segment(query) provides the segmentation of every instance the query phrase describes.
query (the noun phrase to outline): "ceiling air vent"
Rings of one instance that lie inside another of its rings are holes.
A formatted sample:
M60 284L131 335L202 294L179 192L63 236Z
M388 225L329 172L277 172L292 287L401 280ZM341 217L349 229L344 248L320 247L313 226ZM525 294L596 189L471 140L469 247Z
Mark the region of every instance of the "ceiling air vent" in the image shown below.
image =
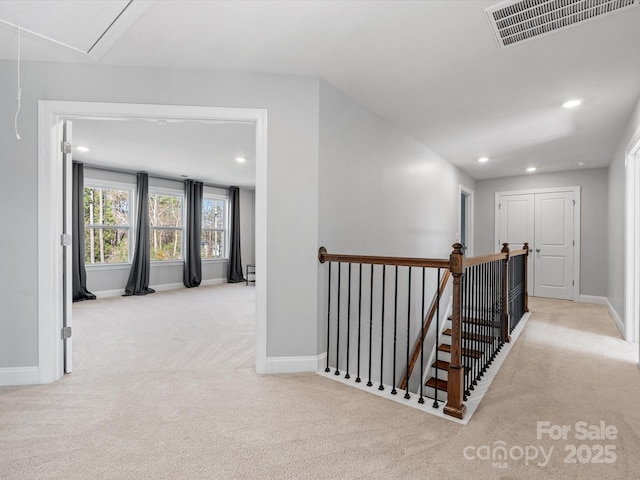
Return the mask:
M640 0L509 0L484 10L487 16L494 32L500 48L505 48L515 44L563 29L616 12L623 11L638 5Z

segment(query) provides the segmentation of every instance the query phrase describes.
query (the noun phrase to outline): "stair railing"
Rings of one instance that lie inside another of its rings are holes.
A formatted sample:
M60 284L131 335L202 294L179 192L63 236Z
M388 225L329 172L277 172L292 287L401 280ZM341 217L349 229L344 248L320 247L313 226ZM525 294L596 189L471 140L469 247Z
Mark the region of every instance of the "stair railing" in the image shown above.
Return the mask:
M450 274L453 279L452 298L450 362L435 362L436 369L444 363L448 380L435 379L432 383L435 393L434 409L438 407L437 389L446 389L447 397L444 413L462 419L466 411L465 401L472 392L519 321L528 309L527 284L527 270L528 244L521 250L510 251L506 243L499 254L465 258L461 244L455 243L449 259L431 259L331 254L322 246L318 253L319 263L328 263L327 290L326 372L334 370L334 374L349 379L356 368L356 383L361 383L366 374L366 387L373 387L375 373L379 391L385 390L385 380L391 378L391 395L397 395L396 385L405 391L404 398L410 400L410 381L416 363L420 363L418 403L424 404L424 347L434 316L438 327L432 337L437 345L440 329L440 303ZM428 281L426 275L429 270L436 272L435 294L425 317ZM416 280L415 271L421 275L422 281ZM357 296L357 304L351 300Z

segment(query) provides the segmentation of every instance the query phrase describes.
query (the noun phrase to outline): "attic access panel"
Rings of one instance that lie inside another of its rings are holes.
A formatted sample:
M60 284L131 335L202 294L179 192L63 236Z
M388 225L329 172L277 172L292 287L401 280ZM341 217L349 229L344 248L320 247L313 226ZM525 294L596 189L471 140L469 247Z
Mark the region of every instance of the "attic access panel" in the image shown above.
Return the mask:
M63 0L0 0L0 21L3 25L17 29L19 21L23 33L43 42L95 58L106 52L127 28L132 25L151 4L149 0L97 0L85 1Z
M614 13L623 11L638 6L640 0L509 0L484 10L499 46L503 49L518 43L561 30Z

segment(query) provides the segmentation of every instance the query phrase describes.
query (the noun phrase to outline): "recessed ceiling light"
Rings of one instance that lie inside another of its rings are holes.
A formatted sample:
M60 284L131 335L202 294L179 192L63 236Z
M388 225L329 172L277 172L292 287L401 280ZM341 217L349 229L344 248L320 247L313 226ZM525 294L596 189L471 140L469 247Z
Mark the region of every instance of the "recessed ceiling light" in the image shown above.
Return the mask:
M479 163L484 163L488 162L489 158L487 157L481 157L477 159Z
M239 157L235 157L235 160L239 163L243 163L247 160L246 159L245 157L237 156Z
M525 170L528 172L533 172L537 170L537 168L535 167L529 167Z
M582 103L582 99L570 99L572 100L565 101L562 106L567 109L569 109L574 108L578 106Z
M78 145L77 150L81 152L87 152L91 150L88 147L84 146L79 146Z

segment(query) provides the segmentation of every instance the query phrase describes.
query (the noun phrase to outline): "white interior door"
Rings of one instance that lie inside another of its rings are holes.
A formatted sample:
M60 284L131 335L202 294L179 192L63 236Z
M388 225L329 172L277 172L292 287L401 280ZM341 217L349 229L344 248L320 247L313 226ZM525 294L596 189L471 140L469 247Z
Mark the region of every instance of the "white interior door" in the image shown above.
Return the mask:
M525 242L531 247L534 241L535 213L535 198L533 194L518 194L514 195L500 195L498 202L497 220L498 228L498 240L497 251L500 251L503 243L509 243L509 249L522 249ZM532 286L534 285L534 268L532 268L531 256L529 262L528 276L529 294L534 295Z
M573 251L575 244L573 228L574 222L573 215L574 211L573 192L542 193L535 195L535 227L534 258L534 295L550 298L573 299L573 256Z
M76 240L71 238L72 226L72 155L71 151L72 137L72 122L63 120L60 125L61 131L59 135L62 140L61 148L63 172L63 219L61 244L62 248L63 276L62 282L63 288L63 328L62 332L64 373L71 373L72 367L73 354L71 333L72 321L72 253L71 242Z

